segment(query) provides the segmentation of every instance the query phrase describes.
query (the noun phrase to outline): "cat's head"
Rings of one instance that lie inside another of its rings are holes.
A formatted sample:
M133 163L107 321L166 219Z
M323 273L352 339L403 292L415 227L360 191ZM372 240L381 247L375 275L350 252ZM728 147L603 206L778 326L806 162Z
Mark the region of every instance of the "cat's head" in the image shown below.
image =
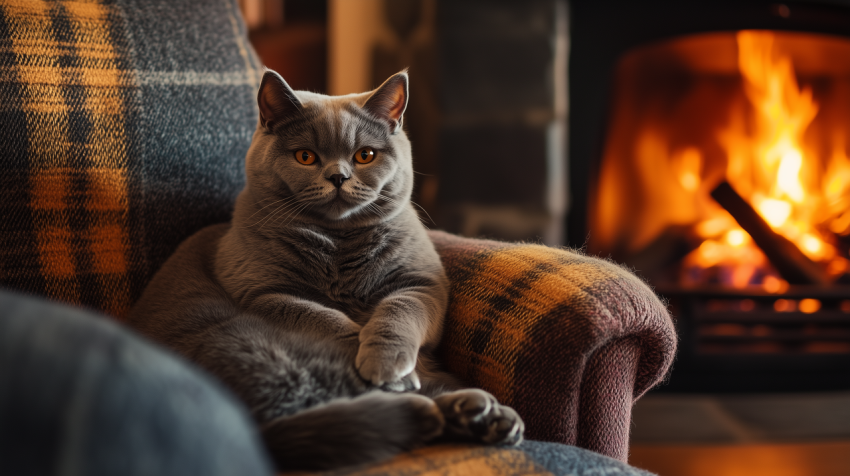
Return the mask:
M280 223L307 220L329 226L345 226L374 223L393 217L408 206L413 180L410 144L401 126L408 98L408 77L405 71L388 78L376 91L342 96L329 96L303 91L293 91L279 74L266 70L258 94L260 118L247 159L248 190L252 198L260 207L279 200L278 204L270 207L281 215Z

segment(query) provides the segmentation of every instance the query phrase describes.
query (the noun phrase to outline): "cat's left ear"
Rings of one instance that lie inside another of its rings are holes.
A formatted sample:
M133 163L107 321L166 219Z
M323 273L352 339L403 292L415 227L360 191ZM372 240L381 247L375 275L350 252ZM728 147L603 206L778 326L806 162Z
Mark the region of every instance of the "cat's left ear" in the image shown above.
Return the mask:
M369 98L364 105L363 108L378 118L386 122L389 126L392 133L396 133L401 128L402 124L403 115L406 109L408 97L408 76L406 70L394 75L385 81Z
M261 121L263 126L270 129L274 123L293 113L300 111L302 105L291 88L279 74L271 70L266 70L261 82L260 88L258 92L258 103Z

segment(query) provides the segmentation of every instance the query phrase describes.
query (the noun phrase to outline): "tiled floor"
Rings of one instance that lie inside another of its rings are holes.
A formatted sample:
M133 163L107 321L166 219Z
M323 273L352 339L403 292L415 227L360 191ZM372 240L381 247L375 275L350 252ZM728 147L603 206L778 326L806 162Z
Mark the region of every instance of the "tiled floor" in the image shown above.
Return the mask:
M766 444L726 445L677 445L673 446L657 445L638 445L631 448L629 462L633 465L654 472L662 476L850 476L850 441L795 444L782 443Z
M826 393L773 394L755 395L704 395L660 393L650 394L639 400L634 409L631 437L632 444L671 444L793 442L819 441L841 439L850 440L850 392L832 392Z
M662 476L783 476L787 475L814 476L850 476L850 391L812 394L721 395L650 394L639 401L633 412L631 464L656 472Z

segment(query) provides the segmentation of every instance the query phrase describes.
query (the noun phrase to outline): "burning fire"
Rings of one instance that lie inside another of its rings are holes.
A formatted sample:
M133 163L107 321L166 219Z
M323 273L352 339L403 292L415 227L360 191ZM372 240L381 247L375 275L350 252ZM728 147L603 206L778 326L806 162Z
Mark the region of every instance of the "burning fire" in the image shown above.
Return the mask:
M850 234L850 163L841 132L833 136L831 157L823 157L818 149L806 147L803 138L819 110L811 88L798 85L791 58L775 48L773 33L760 31L742 31L737 34L738 68L743 79L745 95L753 111L751 123L736 114L718 137L728 159L726 179L758 212L774 231L786 237L813 261L823 264L831 276L841 275L850 268L835 246L834 234ZM776 275L766 270L767 260L746 232L722 209L716 208L694 228L703 241L684 261L685 270L691 271L715 267L724 268L729 275L725 281L736 288L759 283L769 291L779 292L788 285ZM682 189L693 192L701 186L702 155L697 148L686 148L670 158Z

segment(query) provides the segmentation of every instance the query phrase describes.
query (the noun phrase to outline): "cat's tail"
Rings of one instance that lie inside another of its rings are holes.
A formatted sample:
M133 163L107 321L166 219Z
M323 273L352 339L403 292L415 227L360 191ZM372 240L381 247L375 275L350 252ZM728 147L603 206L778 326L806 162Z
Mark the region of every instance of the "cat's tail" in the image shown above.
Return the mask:
M349 399L338 399L293 415L279 418L265 425L262 430L263 438L272 456L280 470L319 470L377 461L421 445L442 434L444 425L443 415L433 400L420 395L408 393L398 394L375 391Z

